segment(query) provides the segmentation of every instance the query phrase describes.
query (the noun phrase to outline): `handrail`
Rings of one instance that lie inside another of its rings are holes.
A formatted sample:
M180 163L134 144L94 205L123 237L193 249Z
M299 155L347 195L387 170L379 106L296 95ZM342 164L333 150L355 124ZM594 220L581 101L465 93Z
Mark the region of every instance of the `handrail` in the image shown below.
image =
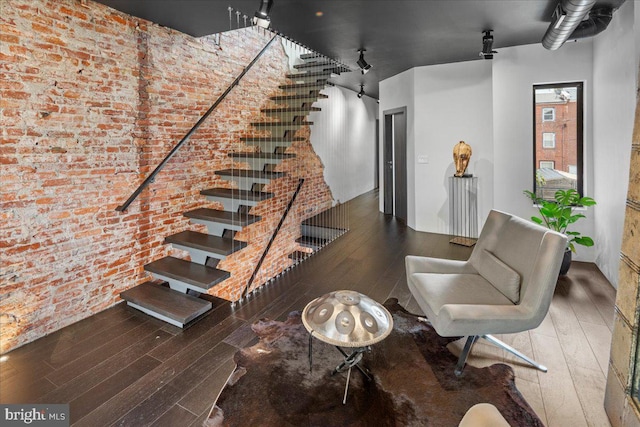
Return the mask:
M272 245L288 214L292 207L295 200L301 189L304 182L304 178L300 178L296 189L285 210L268 243L263 252L261 257L254 270L243 292L243 297L247 296L251 285L253 282L262 264L266 257L268 252Z
M116 211L124 212L129 206L146 187L153 181L155 177L162 169L165 165L189 138L200 126L225 98L238 83L242 78L264 53L275 39L278 35L274 35L270 40L249 64L243 70L225 91L186 134L173 148L162 161L146 179L138 187L123 204L117 207Z

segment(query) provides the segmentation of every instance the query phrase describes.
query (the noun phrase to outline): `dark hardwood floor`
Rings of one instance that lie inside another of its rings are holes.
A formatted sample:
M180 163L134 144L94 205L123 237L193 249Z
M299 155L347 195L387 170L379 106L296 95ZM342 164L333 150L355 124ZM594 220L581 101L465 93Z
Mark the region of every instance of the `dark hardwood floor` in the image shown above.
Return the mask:
M465 260L472 249L449 243L449 236L414 231L391 217L378 213L378 193L374 191L361 196L348 203L350 231L255 293L247 300L233 307L226 301L214 300L214 309L183 331L121 304L8 353L8 360L0 365L0 403L69 403L73 426L200 426L234 367L233 353L256 340L249 326L259 318L284 319L292 310L302 310L309 301L332 290L351 289L364 293L381 302L395 296L407 309L419 311L406 286L404 256L410 254Z

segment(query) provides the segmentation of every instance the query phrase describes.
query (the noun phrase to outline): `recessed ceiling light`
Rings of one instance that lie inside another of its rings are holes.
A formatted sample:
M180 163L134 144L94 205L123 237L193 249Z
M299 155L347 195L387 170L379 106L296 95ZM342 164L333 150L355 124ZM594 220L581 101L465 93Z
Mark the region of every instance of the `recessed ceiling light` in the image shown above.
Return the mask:
M322 17L324 13L321 11L317 11L316 13L315 11L315 16L318 17Z

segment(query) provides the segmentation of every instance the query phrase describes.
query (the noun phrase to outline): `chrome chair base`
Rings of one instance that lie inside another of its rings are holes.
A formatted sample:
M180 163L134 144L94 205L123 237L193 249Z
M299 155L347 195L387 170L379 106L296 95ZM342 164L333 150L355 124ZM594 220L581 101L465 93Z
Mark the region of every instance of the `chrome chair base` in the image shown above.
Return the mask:
M531 365L542 372L546 372L548 371L547 367L536 362L527 356L491 335L487 334L485 335L468 336L462 352L459 357L458 362L454 371L456 376L461 376L469 354L473 346L478 339L482 338L488 341L494 345L507 351L524 360Z

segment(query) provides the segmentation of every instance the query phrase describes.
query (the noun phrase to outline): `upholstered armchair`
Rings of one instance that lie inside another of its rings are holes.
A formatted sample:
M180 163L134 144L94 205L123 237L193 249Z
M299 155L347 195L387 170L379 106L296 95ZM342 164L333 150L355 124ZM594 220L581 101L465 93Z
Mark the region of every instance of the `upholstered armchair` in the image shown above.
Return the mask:
M412 294L437 333L445 337L463 336L467 339L455 370L456 376L461 374L473 345L480 337L516 355L540 370L547 372L546 368L491 335L492 334L515 333L535 328L542 322L550 306L567 240L566 236L509 214L494 210L489 215L468 261L451 260L414 256L407 256L405 260L408 286Z

